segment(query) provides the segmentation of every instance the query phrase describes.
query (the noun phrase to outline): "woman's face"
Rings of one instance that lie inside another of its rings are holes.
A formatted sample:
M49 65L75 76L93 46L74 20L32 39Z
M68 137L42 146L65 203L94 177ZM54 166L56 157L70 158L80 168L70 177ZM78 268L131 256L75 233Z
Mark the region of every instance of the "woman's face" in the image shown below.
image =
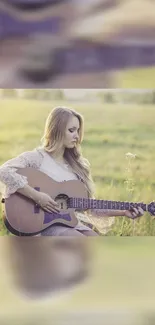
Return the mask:
M66 127L64 139L64 143L63 143L66 148L71 148L75 147L78 141L79 137L79 132L80 126L79 119L77 117L73 116L69 119L69 120Z

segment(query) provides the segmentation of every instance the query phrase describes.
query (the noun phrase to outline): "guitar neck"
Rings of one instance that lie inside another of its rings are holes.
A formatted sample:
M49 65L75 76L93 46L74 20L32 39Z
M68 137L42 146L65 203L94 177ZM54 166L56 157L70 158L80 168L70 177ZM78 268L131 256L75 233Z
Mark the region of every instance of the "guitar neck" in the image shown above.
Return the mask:
M70 202L69 206L72 208L81 210L90 209L98 209L121 210L129 210L133 207L140 207L145 211L149 210L148 209L148 205L141 202L140 203L130 202L113 201L105 200L88 199L82 198L70 198Z

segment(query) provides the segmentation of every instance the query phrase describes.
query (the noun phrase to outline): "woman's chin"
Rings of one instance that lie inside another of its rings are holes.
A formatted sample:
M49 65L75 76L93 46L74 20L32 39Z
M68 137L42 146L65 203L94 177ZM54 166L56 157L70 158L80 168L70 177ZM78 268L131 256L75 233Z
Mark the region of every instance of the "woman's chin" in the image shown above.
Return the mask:
M76 144L77 143L72 143L67 147L70 148L74 148Z
M76 147L76 143L71 143L67 145L66 144L66 149L72 149Z

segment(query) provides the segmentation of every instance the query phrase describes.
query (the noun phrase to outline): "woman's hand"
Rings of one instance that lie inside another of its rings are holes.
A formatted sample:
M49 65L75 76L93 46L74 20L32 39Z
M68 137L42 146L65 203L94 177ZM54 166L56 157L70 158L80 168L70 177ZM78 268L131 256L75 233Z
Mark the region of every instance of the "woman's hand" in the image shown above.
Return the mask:
M132 219L134 219L140 217L144 214L144 210L140 207L136 208L133 208L129 210L125 210L125 211L124 215Z
M52 213L50 212L55 212L59 213L60 211L60 210L56 201L53 200L48 194L41 192L37 192L37 195L35 200L36 204L37 204L43 209L46 211Z

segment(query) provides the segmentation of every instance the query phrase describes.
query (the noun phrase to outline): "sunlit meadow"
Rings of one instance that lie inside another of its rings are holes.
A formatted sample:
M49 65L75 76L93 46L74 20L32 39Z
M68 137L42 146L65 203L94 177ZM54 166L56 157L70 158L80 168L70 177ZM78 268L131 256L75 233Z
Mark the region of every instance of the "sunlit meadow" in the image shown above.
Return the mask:
M61 105L72 107L82 113L85 119L85 134L82 146L83 155L90 161L93 178L96 186L96 197L107 200L129 201L149 203L154 200L154 193L155 183L154 176L155 172L154 131L155 109L154 105L118 104L108 104L96 102L90 103L91 102L44 101L17 99L1 99L0 104L0 164L24 151L30 150L39 145L40 145L40 139L43 133L44 125L46 118L48 114L54 106ZM124 217L117 217L114 225L107 235L129 236L138 235L155 235L155 220L146 212L144 216L134 221ZM1 234L5 234L5 229L2 222L1 229Z
M155 235L154 219L147 213L138 220L132 221L126 218L117 218L112 230L103 239L99 238L95 241L88 241L90 252L90 276L87 281L71 290L67 290L63 293L44 300L29 300L16 289L14 282L16 275L7 250L10 236L1 236L0 248L0 269L1 273L0 282L1 294L0 323L11 324L51 324L51 319L57 324L82 324L86 322L90 324L103 324L106 320L106 324L125 324L127 320L129 324L144 324L145 320L153 325L154 313L147 315L147 311L154 310L154 251L154 237L146 237L146 235ZM85 135L82 148L84 156L88 158L91 163L92 174L96 185L96 197L109 200L142 201L147 203L153 200L155 183L153 178L154 172L154 122L155 112L153 106L133 105L90 103L50 101L11 100L1 100L0 105L1 118L0 123L0 164L26 150L30 150L39 145L47 115L55 105L64 105L73 107L83 114L85 119ZM1 221L1 235L7 234ZM145 236L145 238L139 237L130 238L134 235ZM119 235L128 236L120 239Z

